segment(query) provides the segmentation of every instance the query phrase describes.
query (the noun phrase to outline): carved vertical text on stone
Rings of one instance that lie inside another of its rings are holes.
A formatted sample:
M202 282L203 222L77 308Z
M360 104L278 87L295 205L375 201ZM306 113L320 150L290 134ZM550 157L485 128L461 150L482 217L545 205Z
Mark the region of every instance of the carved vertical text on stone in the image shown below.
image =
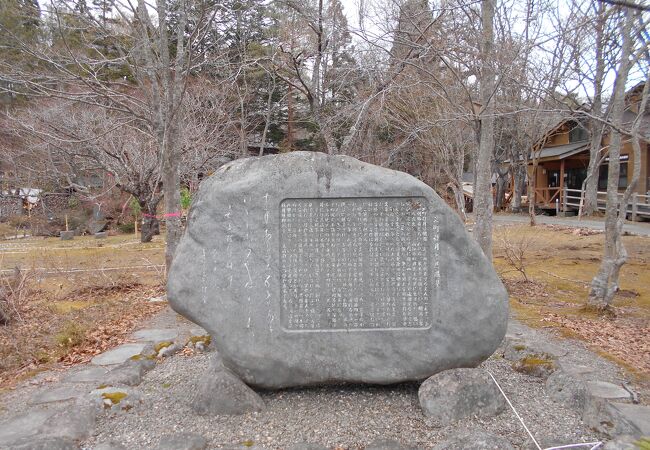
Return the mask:
M427 225L428 211L426 199L418 197L379 197L373 198L285 199L280 206L280 223L281 321L284 328L290 330L384 329L397 328L425 328L431 325L430 283L439 284L438 280L430 280L429 229Z

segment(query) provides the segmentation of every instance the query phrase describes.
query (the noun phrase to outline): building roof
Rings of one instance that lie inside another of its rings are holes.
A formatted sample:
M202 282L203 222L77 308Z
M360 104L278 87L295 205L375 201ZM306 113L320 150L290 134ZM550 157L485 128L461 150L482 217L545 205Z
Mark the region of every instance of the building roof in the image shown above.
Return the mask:
M589 146L589 141L581 141L573 143L543 148L537 156L539 160L546 159L561 160L581 152L587 150Z

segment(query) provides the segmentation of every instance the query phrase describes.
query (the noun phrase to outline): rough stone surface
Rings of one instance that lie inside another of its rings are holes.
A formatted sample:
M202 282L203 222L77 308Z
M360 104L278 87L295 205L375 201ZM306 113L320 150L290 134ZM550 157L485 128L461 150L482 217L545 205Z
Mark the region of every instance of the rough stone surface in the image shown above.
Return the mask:
M604 445L603 450L639 450L640 446L636 443L640 440L633 436L627 435L623 435L625 436L620 436L613 440L608 442Z
M135 343L131 344L125 344L103 353L96 356L91 360L92 364L103 366L113 365L122 363L134 356L141 354L145 347L145 344L139 343Z
M63 440L75 440L83 438L89 435L94 427L96 416L96 410L91 404L76 403L53 407L39 407L17 415L0 424L0 449L29 443L36 439L46 438L50 439L59 438Z
M78 447L73 440L59 437L51 437L53 438L29 439L29 442L19 443L12 445L12 450L77 450Z
M72 372L62 380L69 383L95 383L104 381L105 377L109 373L109 369L102 367L93 366L89 366L85 368L77 371Z
M63 240L72 240L74 237L74 231L61 231L60 234L60 239Z
M329 450L328 448L322 445L314 443L299 443L294 445L293 445L287 450Z
M203 450L207 448L207 440L202 435L195 433L180 433L172 435L163 436L160 445L156 448L159 450Z
M426 416L434 418L444 425L472 416L493 416L505 411L506 403L502 395L486 371L478 369L453 369L435 375L426 380L420 387L418 395L421 406Z
M113 441L111 441L107 442L101 443L93 447L92 450L127 450L127 448L121 444L117 442Z
M458 436L453 437L434 447L433 450L514 450L514 448L506 439L492 434L479 431L472 431L474 432L464 433Z
M41 404L65 401L78 398L89 392L90 389L74 385L66 385L54 388L48 387L36 393L30 400L30 404Z
M200 415L237 415L262 410L266 407L260 396L245 384L227 368L223 366L220 358L214 358L207 372L199 383L192 406L194 412Z
M238 160L221 167L212 177L203 182L190 211L187 230L177 250L169 276L168 295L172 308L209 331L226 365L250 385L272 388L339 382L362 382L384 384L423 379L449 368L475 366L492 354L504 337L507 320L507 292L475 241L467 234L459 218L431 188L410 175L367 164L349 157L310 152L296 152L273 156Z
M631 396L627 390L620 386L616 385L612 383L601 381L587 381L587 388L590 394L594 396L606 399L616 399L620 400L625 399L629 399Z
M552 373L546 381L546 391L554 400L581 411L585 406L589 393L585 382L580 377L566 372L563 368Z
M178 336L178 330L172 329L145 329L134 332L132 336L135 339L143 341L156 342L171 341L175 340Z
M108 236L108 232L106 231L102 231L100 232L96 232L94 235L95 239L106 239Z
M378 440L373 442L367 446L365 450L417 450L413 447L401 445L403 444L398 441L394 440L385 440L381 439L383 440Z
M589 426L596 430L609 436L629 435L639 437L646 435L650 435L650 407L639 405L620 403L615 403L599 397L589 396L584 409L582 417L583 421Z

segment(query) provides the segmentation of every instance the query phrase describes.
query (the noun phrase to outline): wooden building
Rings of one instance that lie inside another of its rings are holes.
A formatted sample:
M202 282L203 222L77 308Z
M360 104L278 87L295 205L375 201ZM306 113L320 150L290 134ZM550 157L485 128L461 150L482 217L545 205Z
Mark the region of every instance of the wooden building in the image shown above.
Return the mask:
M582 184L586 177L589 160L589 134L582 123L572 118L561 122L550 132L539 150L532 152L528 167L528 177L535 177L536 195L536 206L541 209L554 210L577 209L581 195ZM646 114L641 123L641 135L645 137L641 141L640 178L635 191L634 200L649 206L650 182L650 115ZM623 193L631 180L635 161L631 142L624 140L621 150L620 163L619 191ZM625 127L629 128L637 116L639 95L643 86L642 84L628 91L628 106L624 116ZM608 165L609 159L607 155L599 168L598 183L598 191L603 193L607 190ZM605 135L601 145L606 148L609 143L609 135ZM599 196L599 206L604 206L604 193ZM532 160L534 156L537 161L536 171Z

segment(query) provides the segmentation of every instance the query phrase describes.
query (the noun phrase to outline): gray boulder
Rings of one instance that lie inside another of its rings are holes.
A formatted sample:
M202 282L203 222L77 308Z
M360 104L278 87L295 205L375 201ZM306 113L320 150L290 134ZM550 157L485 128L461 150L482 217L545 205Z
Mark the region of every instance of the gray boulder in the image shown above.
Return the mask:
M289 449L287 450L329 450L328 448L322 445L313 443L299 443L289 447Z
M19 443L12 446L12 450L76 450L79 448L72 439L58 437L51 437L53 438L29 439L29 442Z
M420 387L418 395L421 406L426 416L434 418L442 424L446 425L467 417L480 416L492 416L502 413L506 408L506 403L501 393L487 372L480 369L453 369L435 375L426 380Z
M162 437L160 445L157 448L157 450L203 450L207 448L208 443L206 438L199 434L195 433L179 433L172 435Z
M433 450L514 450L514 448L505 438L481 431L473 431L455 436L434 447Z
M343 382L359 382L385 384L424 379L449 368L477 366L494 352L505 335L508 314L507 293L491 265L458 217L430 187L410 175L361 162L353 158L310 152L294 152L266 157L242 159L226 164L200 186L188 216L188 227L177 250L168 280L168 298L173 309L208 330L226 365L249 385L272 388Z
M364 449L366 450L417 450L413 447L407 446L402 445L399 441L382 439L383 440L378 440L373 442Z
M200 415L237 415L264 410L265 406L260 396L245 384L227 368L222 365L220 358L214 358L208 371L200 381L191 405L193 410Z

